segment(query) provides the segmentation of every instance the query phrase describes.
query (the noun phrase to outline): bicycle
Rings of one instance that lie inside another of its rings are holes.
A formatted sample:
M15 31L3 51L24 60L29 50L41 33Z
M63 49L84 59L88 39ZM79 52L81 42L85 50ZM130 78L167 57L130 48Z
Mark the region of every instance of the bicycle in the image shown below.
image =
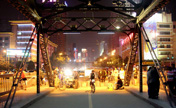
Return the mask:
M94 82L95 84L95 79L92 79L90 82L91 89L91 93L95 93L95 87Z

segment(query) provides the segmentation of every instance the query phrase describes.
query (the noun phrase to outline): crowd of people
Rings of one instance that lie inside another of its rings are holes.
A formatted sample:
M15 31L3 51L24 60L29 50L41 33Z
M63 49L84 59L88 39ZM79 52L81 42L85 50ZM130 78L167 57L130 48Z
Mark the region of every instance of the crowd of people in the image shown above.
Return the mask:
M113 68L111 69L104 69L99 71L98 74L98 78L100 82L105 82L105 81L107 78L109 82L113 81L117 81L118 77L118 76L122 79L124 79L124 76L125 72L123 68Z
M108 69L104 69L99 71L98 74L98 78L100 82L105 82L105 80L108 80L109 83L115 82L115 84L113 84L114 88L115 90L116 88L116 90L121 88L123 85L124 78L125 72L123 68L110 68Z

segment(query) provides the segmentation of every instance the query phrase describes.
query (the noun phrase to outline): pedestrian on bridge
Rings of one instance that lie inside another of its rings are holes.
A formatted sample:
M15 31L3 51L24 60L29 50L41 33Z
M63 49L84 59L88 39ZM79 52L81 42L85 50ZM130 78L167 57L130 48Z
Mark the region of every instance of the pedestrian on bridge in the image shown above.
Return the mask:
M149 68L147 73L147 77L148 91L149 98L156 99L158 99L159 91L160 82L159 81L159 75L157 71L156 67L153 66Z

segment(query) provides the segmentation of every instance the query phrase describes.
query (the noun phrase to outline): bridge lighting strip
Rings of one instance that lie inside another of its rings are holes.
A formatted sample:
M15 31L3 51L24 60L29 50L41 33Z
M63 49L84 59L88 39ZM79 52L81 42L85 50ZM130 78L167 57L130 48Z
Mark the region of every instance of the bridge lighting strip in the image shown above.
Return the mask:
M79 32L65 32L62 34L82 34Z
M98 32L98 34L116 34L113 32Z

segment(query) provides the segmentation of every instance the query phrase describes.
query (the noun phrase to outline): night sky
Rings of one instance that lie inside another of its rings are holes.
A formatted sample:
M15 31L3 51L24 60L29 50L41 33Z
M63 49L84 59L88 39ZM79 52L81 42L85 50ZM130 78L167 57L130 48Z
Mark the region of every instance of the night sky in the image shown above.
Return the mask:
M0 15L1 13L0 18L0 33L1 31L4 32L11 32L11 27L9 22L7 21L12 20L26 20L28 19L24 17L24 16L8 3L8 0L0 0ZM92 32L85 33L87 32L85 32L80 35L68 35L67 38L67 45L74 43L77 43L77 46L80 47L80 46L83 47L93 47L98 50L97 47L95 47L97 44L97 40L107 40L108 36L107 35L101 36L96 34L98 33ZM169 7L167 8L167 12L172 13L173 19L175 22L176 20L176 0L171 0L171 2L165 7ZM70 3L70 1L67 2Z
M9 31L11 31L11 27L9 23L7 22L10 20L19 20L28 19L26 18L19 12L13 7L12 8L11 4L8 3L8 0L0 0L0 15L1 13L0 18L0 31L6 31L4 32ZM171 2L166 6L167 8L167 12L172 13L173 19L175 22L176 20L176 0L171 0ZM71 3L69 2L71 1L67 0L68 2L69 5Z

